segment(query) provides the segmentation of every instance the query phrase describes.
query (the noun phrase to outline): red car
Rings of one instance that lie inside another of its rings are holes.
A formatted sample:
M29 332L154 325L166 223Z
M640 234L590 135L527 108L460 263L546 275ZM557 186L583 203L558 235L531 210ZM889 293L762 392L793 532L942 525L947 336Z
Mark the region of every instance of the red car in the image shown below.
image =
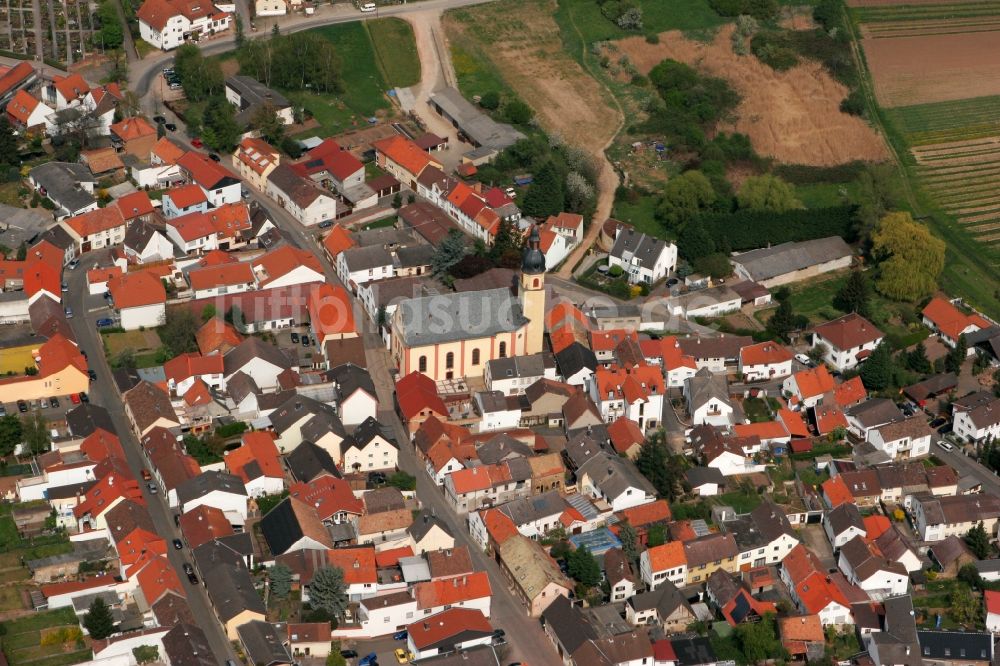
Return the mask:
M191 145L194 147L199 149L203 147L203 142L199 139L201 138L193 138L191 141Z
M80 399L78 395L79 394L72 394L71 393L70 398L73 404L80 404Z
M152 479L151 473L150 473L148 469L142 469L141 471L141 475L143 479L148 481Z

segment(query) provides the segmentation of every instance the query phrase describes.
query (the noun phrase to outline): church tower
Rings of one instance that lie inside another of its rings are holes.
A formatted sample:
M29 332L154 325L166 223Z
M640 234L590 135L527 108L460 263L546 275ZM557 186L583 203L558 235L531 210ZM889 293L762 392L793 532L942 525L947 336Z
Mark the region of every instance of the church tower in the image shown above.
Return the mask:
M545 257L540 248L540 238L537 224L531 228L528 244L523 253L518 296L524 315L529 321L525 328L525 354L540 353L543 349L545 313L545 290L544 285Z

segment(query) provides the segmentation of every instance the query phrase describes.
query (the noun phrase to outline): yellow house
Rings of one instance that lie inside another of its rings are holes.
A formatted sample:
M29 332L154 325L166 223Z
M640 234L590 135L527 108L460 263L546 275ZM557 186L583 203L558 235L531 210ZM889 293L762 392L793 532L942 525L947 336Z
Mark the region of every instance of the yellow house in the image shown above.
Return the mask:
M687 564L687 573L686 584L704 583L715 570L721 570L731 573L737 572L737 557L739 553L739 548L732 534L726 533L713 533L684 543L684 547Z
M512 295L509 288L435 295L403 301L397 307L392 319L391 354L401 376L417 371L436 381L465 377L481 377L488 360L538 353L542 351L544 328L545 297L544 284L545 258L539 247L540 241L538 230L534 227L522 259L522 270L516 295Z
M242 140L233 156L233 166L239 173L241 178L260 190L265 190L268 176L280 163L280 152L262 139L249 137Z
M0 402L15 402L19 400L34 400L83 392L89 390L89 378L87 372L87 363L76 345L60 334L56 334L31 353L33 364L26 367L34 367L36 374L8 378L0 380Z
M245 566L234 566L229 562L220 562L208 571L202 571L207 592L217 616L222 623L228 639L234 641L239 640L238 628L250 622L257 620L266 621L266 609L259 593L255 590L252 579Z

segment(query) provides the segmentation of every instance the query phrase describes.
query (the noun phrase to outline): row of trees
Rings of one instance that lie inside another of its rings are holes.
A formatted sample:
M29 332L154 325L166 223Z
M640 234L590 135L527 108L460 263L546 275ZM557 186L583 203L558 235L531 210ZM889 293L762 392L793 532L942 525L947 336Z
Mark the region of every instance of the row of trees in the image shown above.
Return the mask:
M343 89L341 59L332 43L318 34L306 32L292 36L274 35L270 40L246 40L237 52L241 72L260 81L266 86L289 90L311 90L327 93L339 92Z
M12 413L0 418L0 458L5 458L13 454L18 445L23 443L29 454L35 455L43 453L50 449L51 441L50 433L44 418L39 410L20 418Z

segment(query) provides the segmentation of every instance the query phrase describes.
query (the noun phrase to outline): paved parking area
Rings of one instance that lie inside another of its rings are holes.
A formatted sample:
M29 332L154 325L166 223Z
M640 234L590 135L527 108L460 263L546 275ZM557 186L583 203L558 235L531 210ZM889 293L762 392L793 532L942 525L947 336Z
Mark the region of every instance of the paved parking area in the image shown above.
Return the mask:
M286 351L294 351L297 355L300 367L309 367L313 365L313 358L322 353L311 333L308 326L296 326L272 331L277 346ZM303 346L303 339L308 339L308 344Z
M811 551L816 554L822 564L829 569L836 568L836 561L833 555L833 551L822 524L811 524L805 526L800 529L800 535L802 540Z

